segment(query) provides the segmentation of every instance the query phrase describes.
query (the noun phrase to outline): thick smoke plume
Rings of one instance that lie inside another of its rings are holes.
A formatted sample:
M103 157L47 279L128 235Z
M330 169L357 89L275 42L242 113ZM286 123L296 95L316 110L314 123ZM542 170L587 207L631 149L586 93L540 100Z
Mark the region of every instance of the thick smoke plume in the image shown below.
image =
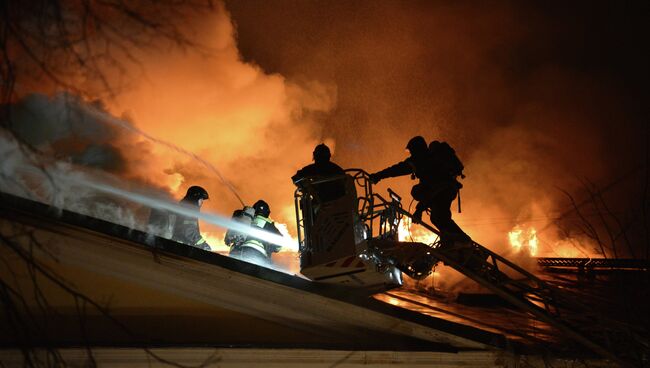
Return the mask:
M164 47L134 51L140 63L130 71L129 87L114 100L89 101L67 93L58 93L49 97L39 94L26 95L13 106L12 128L19 138L44 153L68 162L80 170L100 170L132 182L157 194L178 200L190 185L200 185L208 189L211 199L205 203L206 210L227 214L242 206L234 191L249 205L261 198L270 203L273 217L283 223L291 222L288 230L294 233L291 176L297 169L311 160L311 152L316 144L326 140L333 145L314 120L315 114L326 112L335 105L335 87L312 80L293 82L278 74L268 74L256 65L242 61L236 44L234 28L225 9L219 9L194 26L199 30L194 41L210 51L201 53ZM210 236L212 242L221 242L222 230L205 226L201 229ZM108 78L123 78L108 71Z
M594 183L599 190L614 182L619 183L605 194L607 202L626 224L630 218L642 219L642 208L648 208L647 197L642 195L648 146L647 97L649 50L641 35L648 33L647 4L614 4L610 2L576 2L550 5L515 2L452 2L409 1L305 2L286 0L272 3L255 0L226 2L238 27L239 42L243 55L274 71L296 78L307 75L336 84L338 92L337 107L324 118L324 124L337 142L336 160L344 167L362 167L374 172L407 157L403 147L411 136L422 135L429 140L446 140L455 147L466 167L462 214L453 215L474 239L499 252L509 253L507 233L516 225L546 229L539 233L541 253L552 256L565 254L557 242L568 238L555 224L558 216L580 223L564 190L581 202L590 197L583 184L587 180ZM387 180L379 185L395 189L407 198L412 182L405 178ZM604 256L591 240L572 256ZM589 222L602 224L595 210L583 208ZM639 250L649 248L641 226L636 243ZM572 223L571 238L586 238L579 224Z
M116 113L126 112L141 129L193 152L218 167L231 182L248 205L261 198L270 203L273 215L284 222L294 217L288 208L294 188L289 179L296 169L310 161L312 148L326 138L314 119L314 114L329 111L335 104L335 91L333 87L313 81L298 84L278 74L268 74L255 64L242 61L236 44L234 28L226 12L221 12L201 24L201 31L197 42L208 45L213 51L209 56L163 50L142 56L142 63L147 66L146 78L134 80L130 90L122 94L109 108ZM167 155L162 159L168 162L167 172L182 176L181 190L192 184L199 184L206 187L214 199L207 203L208 207L228 213L242 205L203 168L193 163L176 160L174 156Z

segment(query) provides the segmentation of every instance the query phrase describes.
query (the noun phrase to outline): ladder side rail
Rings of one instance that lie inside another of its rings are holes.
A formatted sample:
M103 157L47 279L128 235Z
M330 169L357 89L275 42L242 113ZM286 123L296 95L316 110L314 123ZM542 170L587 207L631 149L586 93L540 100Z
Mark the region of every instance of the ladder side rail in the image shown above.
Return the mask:
M538 278L533 274L477 243L473 242L473 249L492 258L492 265L483 258L482 262L488 266L485 275L481 275L449 258L432 246L432 252L436 258L448 264L463 274L525 311L534 315L541 320L563 332L591 350L607 358L618 362L624 366L630 363L623 361L600 343L589 338L578 331L576 327L569 326L561 320L560 310L557 305L559 301L558 292L548 284ZM498 269L498 261L524 276L525 280L533 283L536 287L520 282L516 283L519 287L536 296L540 300L545 301L541 307L526 298L526 295L519 295L507 287L500 285L496 278L510 279ZM376 193L372 193L371 185L364 170L358 170L357 177L363 178L364 188L369 189L363 192L370 196L370 209L375 209L374 200L376 196L384 210L389 206L388 201ZM587 309L580 303L576 303L565 297L561 297L565 303L573 307L580 306L583 311ZM423 227L440 237L440 232L429 225L422 223ZM412 218L412 215L399 206L396 210L402 215ZM378 213L372 214L373 211L369 211L371 226ZM574 316L580 316L584 322L585 315L577 312ZM609 336L605 335L605 340L609 340ZM550 309L555 308L555 313Z
M304 238L304 221L303 217L301 213L301 208L300 204L303 194L299 188L294 191L294 204L296 217L297 231L298 242L299 246L299 250L302 251Z
M517 265L509 261L503 257L481 245L473 241L473 246L480 252L484 252L488 254L488 256L492 258L493 264L498 271L497 261L502 263L506 265L515 271L523 275L527 279L534 282L540 288L546 289L550 290L550 287L543 281L528 271ZM439 236L440 236L440 232L428 224L422 222L420 225ZM399 211L405 216L412 218L412 215L403 209L400 208Z
M526 298L526 294L519 297L511 290L494 283L461 264L447 257L441 252L432 247L434 256L463 274L515 305L531 313L545 322L557 328L600 355L624 364L624 362L601 344L593 341L579 332L573 327L564 323L560 319L560 309L558 305L552 306L556 310L555 314L551 309L551 305L542 308ZM559 303L559 292L543 281L526 270L477 243L473 246L479 251L487 253L492 259L494 263L498 261L508 266L536 284L537 288L531 286L527 291L539 295L538 300L547 302L542 304L568 304L584 311L589 311L587 307L563 294L560 298L564 299ZM423 223L420 225L440 236L439 232L428 224ZM403 215L412 218L412 215L403 209L399 209ZM577 312L576 316L588 317ZM549 303L549 298L556 303ZM496 271L506 276L502 271ZM564 307L568 309L574 308Z
M444 253L432 247L432 254L437 258L511 303L561 331L591 350L603 356L623 364L619 358L600 343L585 336L573 326L566 324L563 320L557 305L566 303L573 307L582 306L582 303L574 303L569 300L531 273L479 244L472 242L472 250L491 258L491 265L485 258L481 259L485 267L482 273L468 267L448 257ZM356 171L354 178L356 183L363 187L364 196L367 200L362 209L367 205L368 211L360 214L361 220L370 222L370 236L373 236L374 220L387 211L395 211L400 214L412 218L412 215L399 206L387 201L378 194L372 192L372 185L368 179L368 175L364 170L354 169L349 171ZM498 270L498 261L524 276L524 278L536 286L528 285L520 281L510 284L521 289L530 295L520 295L508 287L507 283L501 282L510 278ZM425 228L439 236L440 232L427 224L421 224ZM586 316L582 313L577 313L570 317L579 317L578 322L585 321ZM610 338L609 334L605 333L604 338L606 343ZM465 259L465 263L475 254L470 252L470 256ZM619 331L629 336L630 330ZM375 198L381 203L375 206ZM551 305L556 309L555 314L551 309ZM535 301L544 306L540 307Z
M512 304L532 314L544 322L556 328L579 342L586 347L600 355L623 364L623 362L606 348L597 342L593 341L570 326L560 321L544 309L524 298L517 297L508 288L502 288L483 277L479 274L448 257L436 249L431 249L434 256L484 287L493 292Z
M532 288L525 291L529 292L538 292L542 293L545 292L553 294L557 294L559 291L554 289L547 283L543 281L528 271L517 265L511 262L494 252L477 243L473 242L473 246L481 252L486 252L493 260L493 262L498 261L506 265L515 271L519 272L522 275L528 280L533 282L538 287L530 287ZM420 225L439 236L440 236L440 232L428 224L422 222ZM584 310L588 310L588 307L574 300L573 303L567 303L570 304L574 304ZM399 209L403 215L412 218L412 215L403 209ZM501 269L499 272L504 273ZM553 295L557 299L557 295Z

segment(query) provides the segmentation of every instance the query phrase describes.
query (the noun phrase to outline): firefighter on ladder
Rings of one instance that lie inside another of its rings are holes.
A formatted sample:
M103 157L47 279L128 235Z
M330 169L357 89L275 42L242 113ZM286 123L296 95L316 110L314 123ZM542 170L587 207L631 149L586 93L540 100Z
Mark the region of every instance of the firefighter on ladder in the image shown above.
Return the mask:
M450 208L452 203L457 196L459 188L463 186L455 179L457 172L450 172L449 165L427 146L425 139L418 135L409 141L406 147L411 154L407 159L385 169L370 175L370 181L376 184L383 179L411 174L413 178L418 177L419 183L413 186L411 193L414 199L418 202L412 220L417 223L422 221L422 215L425 210L429 209L431 223L438 228L441 234L440 244L443 249L451 246L456 242L467 242L471 241L470 237L453 221ZM438 148L438 145L447 143L433 142L431 148ZM454 151L447 145L452 152Z

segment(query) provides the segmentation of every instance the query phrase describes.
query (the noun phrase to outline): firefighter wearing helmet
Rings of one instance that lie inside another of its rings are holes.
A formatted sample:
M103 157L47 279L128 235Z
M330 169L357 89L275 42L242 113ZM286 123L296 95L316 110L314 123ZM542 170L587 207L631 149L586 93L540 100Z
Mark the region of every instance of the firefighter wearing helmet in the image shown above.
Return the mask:
M231 248L230 255L236 258L240 259L260 265L268 265L272 264L272 254L278 252L281 248L280 246L261 239L257 239L249 235L246 240L238 244L233 244ZM283 236L277 228L274 223L269 217L271 212L270 207L264 200L259 200L253 206L254 216L250 225L276 235Z
M450 246L455 241L466 242L471 240L453 220L451 213L450 206L457 196L459 190L462 186L456 179L457 175L462 177L462 165L456 156L454 151L447 143L434 141L430 148L423 137L417 136L410 139L406 147L411 155L403 161L378 172L370 175L370 179L374 184L383 179L411 174L412 179L419 178L419 183L412 188L411 194L418 203L412 219L416 223L421 221L422 213L426 210L430 210L430 219L432 224L436 226L441 233L441 246Z
M343 179L344 171L340 166L335 163L330 161L331 155L329 147L322 143L315 147L313 154L314 163L306 166L298 171L292 178L294 184L300 186L304 185L304 180L319 180L336 177ZM342 180L333 180L320 183L314 185L315 193L317 197L315 200L319 203L330 201L339 198L345 194L345 188Z
M210 252L211 248L200 233L198 219L195 217L179 215L176 219L174 225L172 239ZM199 186L191 186L187 191L185 197L178 203L182 206L199 211L203 203L203 201L209 199L208 192L203 188Z

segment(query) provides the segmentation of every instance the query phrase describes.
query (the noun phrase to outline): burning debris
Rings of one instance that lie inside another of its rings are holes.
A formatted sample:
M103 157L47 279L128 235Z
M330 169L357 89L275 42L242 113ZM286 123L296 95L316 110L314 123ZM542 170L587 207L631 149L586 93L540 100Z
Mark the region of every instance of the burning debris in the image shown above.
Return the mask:
M513 249L517 252L525 252L531 256L535 256L538 254L538 250L539 244L537 236L537 231L534 227L529 227L525 228L517 225L508 234L508 239Z

